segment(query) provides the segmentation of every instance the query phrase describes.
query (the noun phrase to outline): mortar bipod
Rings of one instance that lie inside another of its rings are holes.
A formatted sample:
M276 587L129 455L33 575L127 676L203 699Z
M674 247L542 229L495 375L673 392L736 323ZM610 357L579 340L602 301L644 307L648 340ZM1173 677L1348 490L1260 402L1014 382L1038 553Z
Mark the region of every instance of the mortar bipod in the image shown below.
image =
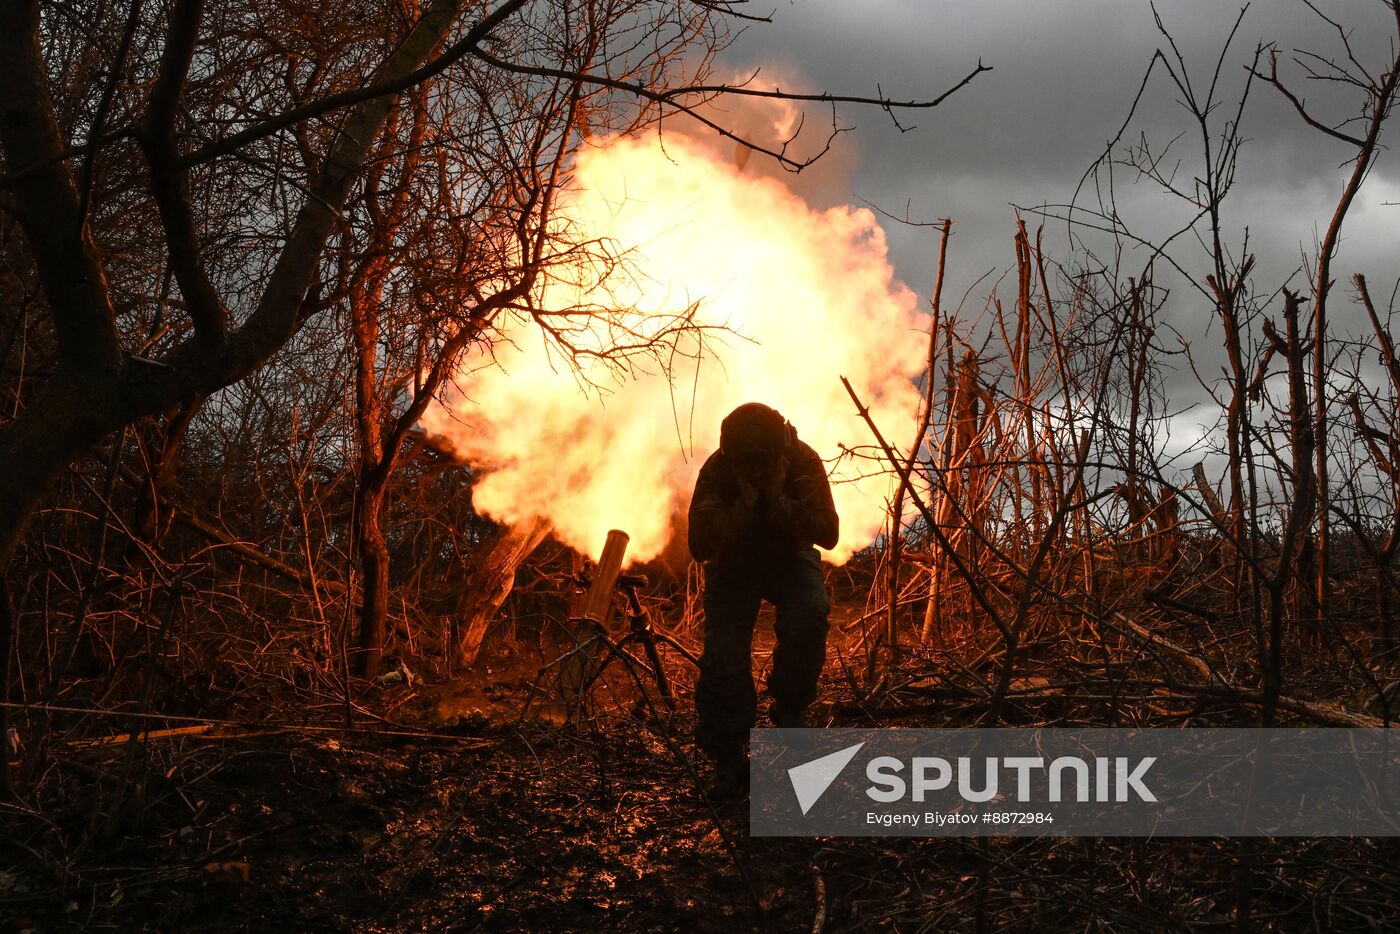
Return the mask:
M662 704L668 712L673 712L678 704L663 665L657 643L664 642L690 663L698 668L699 660L692 652L668 634L656 631L652 624L650 614L639 598L638 590L648 584L647 577L639 574L625 574L618 576L615 589L625 598L628 626L626 632L616 641L607 640L608 656L594 671L588 682L588 687L597 680L612 661L619 659L633 668L634 673L639 670L648 673L656 688ZM627 651L629 644L640 644L645 657L644 663ZM638 698L636 713L640 713L646 702L644 698Z

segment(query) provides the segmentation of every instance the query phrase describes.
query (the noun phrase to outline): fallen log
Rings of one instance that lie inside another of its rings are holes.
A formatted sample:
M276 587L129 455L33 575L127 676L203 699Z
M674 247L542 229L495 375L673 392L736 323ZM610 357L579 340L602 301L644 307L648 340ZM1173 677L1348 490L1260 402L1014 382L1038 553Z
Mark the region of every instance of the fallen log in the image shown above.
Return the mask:
M206 733L212 729L213 723L207 723L174 728L140 731L134 737L140 741L196 735ZM133 737L131 733L122 733L103 737L70 741L68 745L74 747L87 747L117 744L129 742Z
M1171 689L1200 698L1211 698L1230 701L1247 706L1261 706L1264 701L1263 692L1232 684L1218 675L1216 666L1167 638L1150 632L1140 625L1120 615L1116 615L1114 620L1135 636L1161 649L1197 674L1208 683L1172 683ZM1390 724L1386 721L1368 714L1349 710L1333 704L1290 697L1278 697L1277 708L1305 717L1322 725L1351 728L1389 728Z
M1334 704L1282 696L1275 701L1277 708L1306 718L1318 724L1334 727L1380 729L1391 728L1390 724L1380 718L1359 712L1351 711ZM1200 698L1215 698L1253 707L1262 706L1264 702L1263 692L1226 684L1210 685L1189 685L1175 684L1173 690L1188 693Z

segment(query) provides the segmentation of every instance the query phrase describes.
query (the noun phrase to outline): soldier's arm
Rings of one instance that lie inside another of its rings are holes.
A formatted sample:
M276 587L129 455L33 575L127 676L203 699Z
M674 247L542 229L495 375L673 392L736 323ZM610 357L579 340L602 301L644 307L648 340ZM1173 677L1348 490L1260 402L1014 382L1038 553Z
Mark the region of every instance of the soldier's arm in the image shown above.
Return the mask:
M700 473L689 509L688 522L688 546L693 558L698 561L710 560L735 541L753 521L754 498L751 488L746 491L742 488L728 495L718 475L718 469L714 462L707 462Z
M828 549L835 547L839 537L839 522L824 465L814 451L807 448L798 452L789 468L789 479L783 494L776 498L771 508L771 517L774 522L804 542Z

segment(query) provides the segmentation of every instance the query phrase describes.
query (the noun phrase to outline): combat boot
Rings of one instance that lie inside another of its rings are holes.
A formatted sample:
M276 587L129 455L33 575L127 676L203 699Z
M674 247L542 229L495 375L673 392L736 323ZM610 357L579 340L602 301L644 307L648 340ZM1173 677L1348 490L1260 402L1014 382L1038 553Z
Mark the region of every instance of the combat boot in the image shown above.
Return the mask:
M735 750L715 757L714 775L708 790L709 797L716 803L726 803L741 800L749 795L749 772L747 759L741 750Z
M803 729L808 727L805 709L801 708L795 709L784 709L775 703L770 710L770 714L774 727L781 729Z

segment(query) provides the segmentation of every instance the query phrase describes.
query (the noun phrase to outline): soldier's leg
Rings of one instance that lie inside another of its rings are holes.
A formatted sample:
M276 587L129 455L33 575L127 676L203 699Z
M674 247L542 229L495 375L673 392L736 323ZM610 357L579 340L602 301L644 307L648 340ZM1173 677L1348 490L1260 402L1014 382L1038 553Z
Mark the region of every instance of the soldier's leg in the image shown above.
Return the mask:
M752 674L752 637L761 598L759 586L751 574L707 566L703 603L705 614L705 636L695 700L697 717L696 740L701 749L717 760L731 760L740 755L756 717L756 697Z
M767 688L774 699L775 725L781 727L803 726L804 711L816 697L818 680L824 666L830 604L817 554L814 549L776 569L766 593L776 608L775 631L777 639Z

